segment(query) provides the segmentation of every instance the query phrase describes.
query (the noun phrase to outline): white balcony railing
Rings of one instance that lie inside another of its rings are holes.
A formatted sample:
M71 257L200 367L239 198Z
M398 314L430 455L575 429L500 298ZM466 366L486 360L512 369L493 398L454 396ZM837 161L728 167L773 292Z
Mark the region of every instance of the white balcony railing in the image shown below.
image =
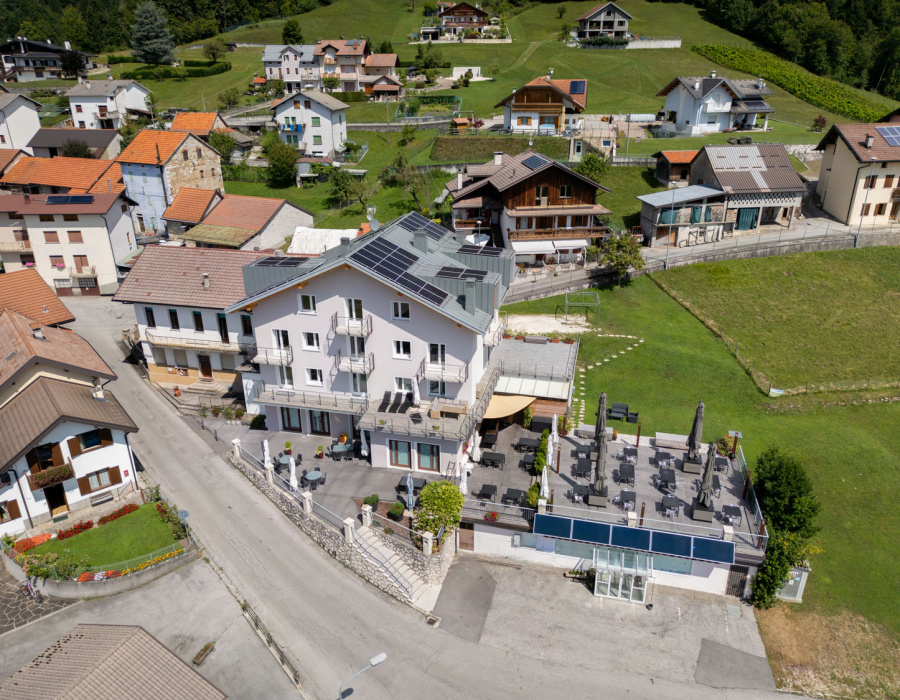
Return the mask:
M293 355L292 346L278 348L262 347L254 345L250 349L249 355L252 359L253 364L277 365L290 365L293 360Z
M335 356L335 370L342 372L349 372L361 374L370 374L374 369L374 357L372 353L368 353L364 355L351 355L343 353L339 351Z
M372 333L372 318L370 314L365 315L362 319L359 319L346 316L342 316L335 312L332 317L332 331L339 335L343 335L366 338Z
M434 363L423 360L419 367L418 377L421 379L459 383L464 383L468 376L468 365L457 363Z

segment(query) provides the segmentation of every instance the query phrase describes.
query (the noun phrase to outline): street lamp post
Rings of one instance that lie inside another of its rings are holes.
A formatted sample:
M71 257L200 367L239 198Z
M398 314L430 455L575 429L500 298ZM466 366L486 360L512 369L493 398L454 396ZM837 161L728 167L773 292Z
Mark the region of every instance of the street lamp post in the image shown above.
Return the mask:
M340 685L338 700L343 700L343 694L345 685L364 672L376 666L385 661L387 657L386 653L382 652L371 658L368 666L349 677Z
M872 165L870 177L867 181L865 190L864 205L860 217L857 234L854 244L854 248L857 248L864 214L867 204L868 193L871 188L872 180L871 178L874 177L874 166L876 162L876 157L872 156L871 161Z

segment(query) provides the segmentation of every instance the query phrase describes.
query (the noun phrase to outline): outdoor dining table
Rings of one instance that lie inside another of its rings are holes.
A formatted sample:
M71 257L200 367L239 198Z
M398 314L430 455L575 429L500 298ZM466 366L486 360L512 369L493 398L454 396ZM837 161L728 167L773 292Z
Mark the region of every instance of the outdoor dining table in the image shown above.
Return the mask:
M511 503L517 505L521 503L525 496L525 492L521 490L509 488L501 499L503 503Z
M413 485L414 495L418 495L419 491L426 485L426 480L422 478L413 478ZM402 493L407 493L407 481L406 477L402 477L398 483L396 489Z
M628 507L624 504L631 503L631 509L633 510L636 503L636 491L625 489L620 492L620 500L625 508L628 509Z
M670 494L668 494L662 497L662 506L664 511L671 509L677 513L680 509L681 503L677 497Z
M291 459L291 455L284 454L280 456L277 460L279 467L288 467ZM294 460L297 461L299 460Z
M576 448L578 458L588 458L592 455L597 455L593 448L595 447L593 443L580 443Z
M659 477L660 481L664 483L668 488L674 489L676 486L676 479L675 470L670 468L665 468L659 470Z
M573 502L583 502L584 498L588 496L590 492L589 486L578 484L573 485Z
M505 455L501 453L491 452L486 451L482 453L482 463L486 465L496 466L502 469L505 462Z
M496 445L497 441L497 432L486 432L482 438L481 446L486 449L492 448Z
M495 497L497 492L497 486L489 484L484 484L481 488L478 496L484 500L488 500L494 502Z
M574 472L576 477L588 477L592 473L593 463L589 458L579 458L576 463Z
M352 459L354 452L354 444L349 441L343 444L339 443L332 446L332 455L335 460L346 459Z
M307 473L304 478L309 485L311 490L315 490L322 476L320 471L317 469Z
M537 457L533 454L526 454L523 458L523 463L526 470L533 467Z
M517 445L520 450L536 450L540 445L540 439L532 438L519 438Z
M619 482L623 481L630 482L634 486L635 480L635 469L634 465L626 464L620 464L618 469L619 477Z
M740 525L742 521L742 512L740 507L735 505L724 505L722 509L723 515L731 519L735 524Z

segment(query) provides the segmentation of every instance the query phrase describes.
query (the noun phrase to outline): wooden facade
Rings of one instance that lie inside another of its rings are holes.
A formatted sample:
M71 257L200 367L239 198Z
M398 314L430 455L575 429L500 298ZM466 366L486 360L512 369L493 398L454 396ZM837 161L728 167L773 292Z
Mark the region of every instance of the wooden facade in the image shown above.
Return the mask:
M558 168L551 168L516 184L501 194L505 209L515 209L523 207L546 206L564 207L569 206L590 206L595 203L597 187L589 184L580 178L574 177ZM564 187L568 188L568 192L562 192ZM546 195L543 190L538 188L546 188ZM571 196L564 197L563 193ZM546 203L542 200L546 196Z

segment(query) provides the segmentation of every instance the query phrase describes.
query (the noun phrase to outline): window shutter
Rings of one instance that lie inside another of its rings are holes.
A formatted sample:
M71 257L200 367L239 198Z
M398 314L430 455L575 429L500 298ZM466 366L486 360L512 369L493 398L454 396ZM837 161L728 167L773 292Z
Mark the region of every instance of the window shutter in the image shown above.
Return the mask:
M51 455L52 461L53 466L60 466L65 463L63 459L61 447L61 443L58 443L53 446Z
M113 444L113 441L110 429L102 429L99 431L101 442L101 446L105 447L106 446Z
M122 483L122 479L120 470L119 466L109 467L108 472L110 480L110 485L114 485Z
M83 496L90 494L92 491L88 475L77 479L77 483L79 488L80 494Z
M70 454L73 459L78 456L82 453L80 442L78 436L70 438L67 442L69 448Z
M29 470L33 474L39 472L38 466L36 448L34 448L26 453L25 457Z
M21 512L17 500L13 500L5 503L4 508L8 515L9 519L13 520L21 517Z

